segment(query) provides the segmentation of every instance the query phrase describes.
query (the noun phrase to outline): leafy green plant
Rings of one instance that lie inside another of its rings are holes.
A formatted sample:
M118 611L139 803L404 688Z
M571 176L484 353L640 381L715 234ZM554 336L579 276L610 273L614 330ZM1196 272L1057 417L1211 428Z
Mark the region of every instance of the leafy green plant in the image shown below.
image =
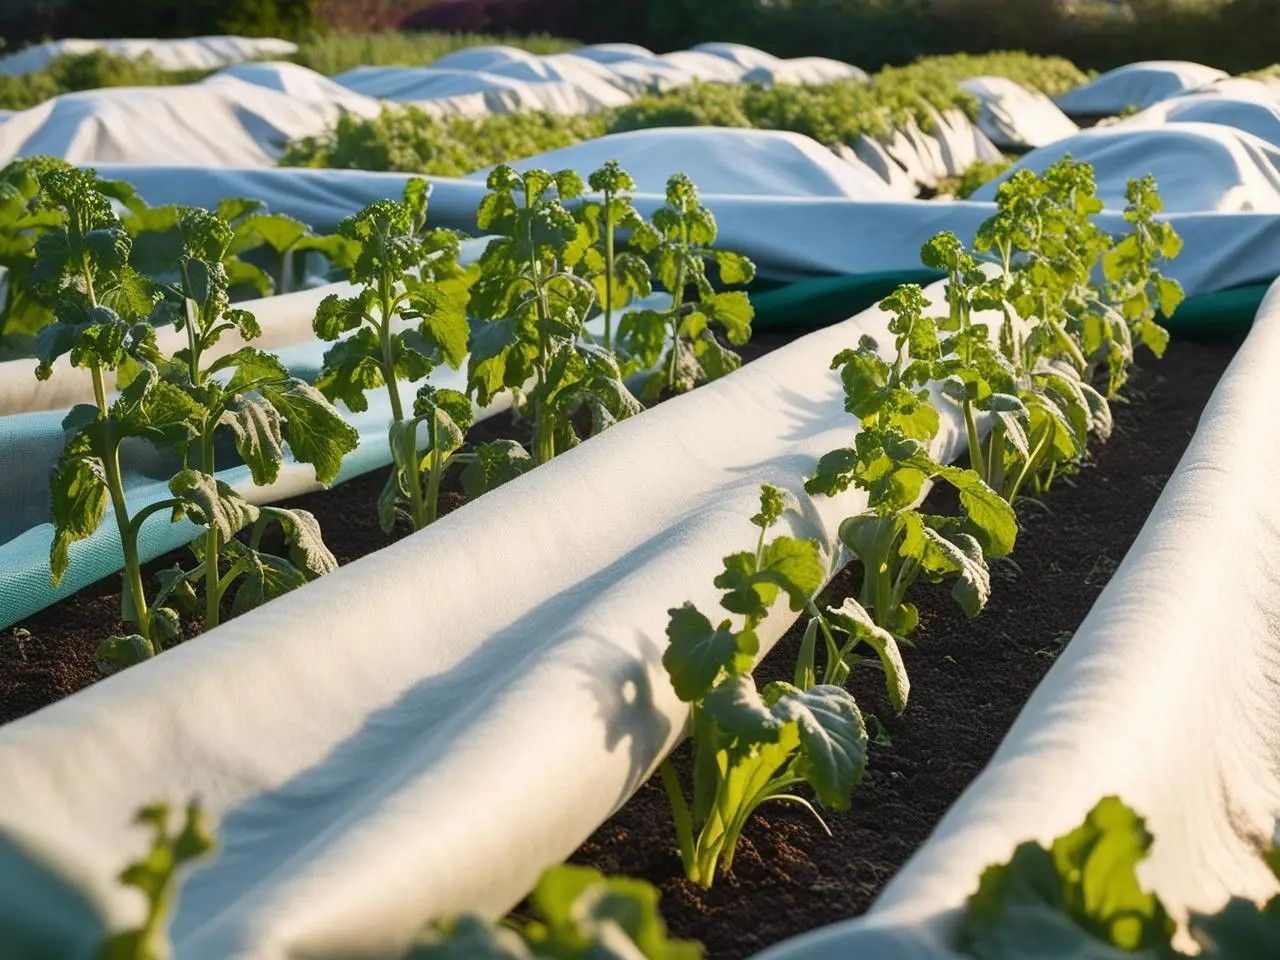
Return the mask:
M798 681L815 677L817 638L823 638L826 653L825 682L842 683L851 666L861 661L860 646L869 646L883 667L891 701L897 710L905 709L909 687L899 648L916 628L919 614L907 598L912 585L922 577L930 581L954 580L952 595L970 617L981 611L990 594L990 577L985 558L1009 554L1016 540L1017 522L1012 508L973 470L939 463L927 452L941 421L926 384L957 368L956 354L970 338L986 334L962 326L959 318L940 325L924 313L930 304L917 285L904 285L880 305L891 314L889 329L895 338L893 360L885 360L873 338L864 336L856 349L842 351L832 361L844 384L847 410L860 420L853 445L824 454L806 485L808 493L832 495L854 487L868 491L868 510L841 522L839 539L862 566L863 582L858 598L847 598L841 608L821 612L810 604L811 621L797 667ZM935 478L947 483L958 493L958 516L925 515L915 508L927 482ZM950 338L940 339L939 327L955 331Z
M1003 311L999 347L1015 380L1015 391L1004 382L1003 393L1016 393L1022 408L1001 407L983 453L986 479L1012 501L1027 485L1038 492L1046 491L1057 473L1085 456L1091 432L1107 439L1112 415L1107 400L1121 388L1134 359L1133 342L1144 343L1159 356L1167 342L1167 334L1154 319L1157 305L1171 313L1181 300L1181 287L1159 274L1158 265L1178 252L1181 243L1169 225L1153 219L1160 202L1151 178L1129 184L1130 203L1124 214L1135 230L1117 242L1089 220L1101 209L1091 167L1067 157L1039 176L1022 169L997 190L997 214L981 226L973 244L976 253L996 260L1001 271L978 292L981 305ZM1102 379L1105 396L1093 384Z
M546 869L530 897L531 907L540 919L494 924L470 914L431 924L411 947L404 960L571 960L590 960L607 957L642 957L648 960L697 960L704 955L699 944L669 938L658 908L659 892L647 882L623 877L606 877L593 868L564 864Z
M1178 256L1183 243L1171 223L1155 219L1164 208L1154 178L1149 175L1139 179L1131 179L1127 185L1124 218L1132 227L1132 231L1103 255L1102 264L1105 280L1103 299L1119 311L1123 320L1106 327L1096 323L1086 323L1081 330L1083 348L1093 370L1102 365L1104 356L1108 379L1108 396L1113 395L1124 385L1132 360L1132 349L1124 349L1136 339L1158 356L1162 356L1169 341L1169 332L1156 321L1157 309L1162 317L1171 317L1184 299L1184 292L1177 281L1162 275L1159 267Z
M315 332L322 340L338 342L326 352L317 385L326 398L342 400L353 412L368 409L365 391L385 385L392 410L389 438L394 468L379 499L378 512L383 530L392 530L398 505L406 504L415 531L437 518L439 486L448 462L471 418L470 402L459 392L423 386L410 416L405 410L399 381L420 382L442 363L458 369L467 355L469 333L466 312L469 279L458 263L459 239L452 231L426 230L428 184L415 178L406 185L403 201L378 200L339 225L339 235L360 248L350 269L350 279L361 287L355 297L327 296L319 305L314 321ZM424 453L418 438L425 425L428 445Z
M255 507L215 476L216 435L223 430L232 437L255 482L263 484L276 480L287 441L296 459L312 464L321 483L329 482L359 438L315 388L289 375L277 359L248 346L205 365L204 355L226 331L235 329L246 342L261 334L253 315L228 308L222 257L231 239L230 225L213 214L193 209L184 215L169 255L182 281L178 286L152 282L131 266L132 243L93 173L58 166L41 175L38 208L58 211L64 221L40 237L28 279L37 295L52 306L55 320L38 333L39 378L51 376L53 361L64 355L91 373L96 403L74 406L62 423L69 436L51 480L52 516L55 532L49 558L55 587L70 566L70 544L94 533L112 506L124 559L123 619L137 625L137 634L108 638L99 652L100 659L116 668L159 653L163 642L178 637L180 609L195 602L193 583L202 578L206 589L205 628L218 625L222 598L237 580L245 578L234 598L236 611L252 607L337 566L321 540L315 518L303 511ZM193 547L200 562L195 571L166 574L154 604L147 604L137 540L146 520L167 510L174 521L185 516L208 528L203 541ZM120 446L133 437L176 452L181 466L168 484L172 496L129 512L120 465ZM163 317L187 334L187 345L169 358L156 348L153 318ZM290 560L258 552L263 529L270 520L280 523L291 552ZM125 384L115 401L108 404L106 374L122 373ZM254 525L248 544L233 539L241 527Z
M959 938L962 951L981 960L1075 956L1121 957L1134 955L1171 960L1188 956L1172 945L1176 924L1157 895L1144 890L1137 875L1138 864L1148 856L1154 840L1143 820L1115 796L1104 798L1090 812L1082 825L1053 841L1048 849L1030 840L1019 845L1008 863L987 868L968 903ZM1262 906L1235 896L1216 915L1190 914L1189 931L1207 960L1243 960L1275 955L1280 948L1280 895ZM1267 864L1280 880L1280 858L1273 849L1265 854Z
M463 482L477 492L536 463L545 463L580 440L575 420L582 414L593 434L643 409L624 384L614 353L585 339L584 326L596 300L593 284L573 272L589 246L589 233L562 204L580 197L584 184L575 172L518 171L501 165L488 176L488 191L476 215L480 229L496 235L480 258L480 276L473 289L471 311L481 322L474 328L468 374L468 386L478 404L487 405L503 388L517 392L519 407L533 425L533 458L517 445L487 446L479 451Z
M675 174L668 180L665 205L654 212L651 225L644 225L634 231L631 242L649 258L652 273L671 295L671 303L666 310L638 309L625 314L618 327L619 347L643 368L659 367L646 379L644 394L656 399L663 391L684 392L703 382L716 379L740 367L741 358L718 341L713 327L720 327L731 345L741 345L749 339L754 312L745 291L717 291L707 276L706 260L717 264L721 285L748 284L755 278L755 266L745 255L713 248L718 229L713 214L700 202L695 185L685 174Z
M176 834L170 830L170 808L164 804L150 805L139 810L135 822L152 830L151 848L142 859L127 866L119 876L120 882L141 892L146 899L146 918L140 927L110 934L100 946L96 956L97 960L167 960L172 955L168 935L168 923L177 899L180 874L195 862L210 855L215 849L214 840L206 826L201 805L194 801L188 805L183 826Z
M441 118L421 108L407 105L386 107L377 117L368 118L345 113L329 132L289 143L280 165L295 166L394 171L456 177L494 165L562 148L604 135L607 123L601 116L567 116L536 111L480 117L450 116Z
M604 320L603 345L608 352L614 350L613 319L615 311L625 308L633 298L643 298L651 293L651 274L647 263L633 253L615 250L617 230L634 230L643 228L643 219L631 203L631 194L635 188L634 180L612 159L588 177L588 187L602 196L599 201L585 201L574 209L575 218L586 228L590 245L579 262L578 271L592 283Z
M1011 160L989 161L977 160L959 176L940 179L936 189L937 194L941 196L952 196L959 200L968 199L981 187L1006 171L1012 164Z
M0 361L34 356L36 333L54 317L46 298L42 298L28 280L37 258L36 248L40 237L54 228L65 225L64 211L43 205L39 201L41 175L55 169L69 169L70 165L55 157L38 156L15 160L0 170L0 266L3 270L3 301L0 305ZM98 189L108 196L136 207L140 202L131 187L120 182L98 180Z
M769 800L793 801L816 813L809 801L790 791L804 783L812 787L822 803L836 810L846 809L866 766L866 727L854 699L841 687L826 685L795 686L777 681L759 691L751 674L759 647L758 628L779 596L785 594L792 610L803 610L826 577L817 542L779 536L766 543L767 532L781 517L786 506L783 492L767 484L762 488L760 512L751 520L760 530L755 550L727 556L715 584L726 591L720 602L724 610L743 619L737 628L729 617L717 625L690 603L671 610L667 632L670 643L662 659L678 697L690 705L689 731L694 754L691 799L687 799L677 771L669 757L660 765L660 777L671 804L682 863L689 880L710 888L718 867L730 870L742 830L755 809Z

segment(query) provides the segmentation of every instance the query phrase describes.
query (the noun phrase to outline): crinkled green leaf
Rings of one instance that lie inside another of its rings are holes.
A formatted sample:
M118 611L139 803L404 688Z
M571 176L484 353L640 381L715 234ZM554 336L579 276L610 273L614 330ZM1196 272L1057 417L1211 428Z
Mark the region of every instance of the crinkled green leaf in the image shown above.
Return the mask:
M317 388L297 379L292 379L280 384L269 384L262 387L263 394L283 419L283 436L296 460L313 465L317 481L328 485L337 477L344 457L359 445L359 433L343 419L336 409Z
M235 438L236 449L249 468L255 484L268 485L277 479L281 462L283 457L281 419L275 408L261 394L249 393L233 397L218 422L220 426L228 427Z
M709 692L722 671L735 675L747 672L751 667L758 649L758 639L749 632L734 633L728 619L716 627L689 602L681 607L670 610L667 631L669 644L662 658L678 697L687 703L699 700Z
M173 495L184 502L183 510L195 523L215 528L223 542L229 541L236 533L258 517L258 508L251 504L226 483L204 473L189 469L183 469L170 480L169 486Z

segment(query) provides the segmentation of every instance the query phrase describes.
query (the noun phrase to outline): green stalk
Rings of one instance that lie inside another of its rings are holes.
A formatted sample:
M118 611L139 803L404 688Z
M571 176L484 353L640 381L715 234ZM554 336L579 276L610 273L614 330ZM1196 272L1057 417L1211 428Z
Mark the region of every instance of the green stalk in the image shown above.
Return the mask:
M133 526L129 516L124 494L118 455L119 443L114 437L105 437L106 449L99 451L106 475L106 483L120 537L123 557L125 588L132 598L139 631L157 653L156 645L151 636L150 619L141 572L141 568ZM95 398L104 429L109 427L109 409L106 399L105 382L101 366L93 362L91 369ZM83 263L83 275L86 287L86 295L92 307L98 306L88 260Z
M696 882L696 860L692 818L676 772L669 758L662 761L659 768L661 780L670 804L682 862L687 876Z
M437 417L433 411L429 431L431 446L431 454L426 495L425 508L426 512L425 521L428 525L436 520L438 516L438 502L439 490L444 470L444 462L439 447L439 427Z
M398 424L404 423L404 413L395 372L392 350L391 320L394 307L390 286L385 276L380 279L380 302L382 313L379 329L383 374L390 400L393 421ZM411 516L414 530L420 530L426 523L420 475L417 468L416 445L416 430L406 430L400 437L400 451L392 450L398 468L403 470L409 490Z
M604 312L604 349L611 352L613 348L612 337L612 297L615 269L615 257L613 228L611 212L611 203L612 197L609 191L605 191L604 219L605 233L605 264L606 278Z
M220 541L218 529L211 522L205 534L205 558L204 556L206 605L204 624L206 630L212 629L219 624L221 595L219 579L219 555ZM202 470L211 476L215 475L215 462L213 429L206 426L201 445Z
M963 408L971 466L984 480L987 478L980 440L978 434L972 401L966 398L963 402ZM961 304L957 301L952 304L953 310L958 313L962 335L966 335L970 328L968 304ZM966 336L963 360L967 366L972 365L972 348ZM954 291L959 288L959 275L953 275L951 283Z
M672 322L672 340L671 359L668 372L668 389L674 390L674 384L680 348L679 328L680 324L680 311L683 305L684 290L686 273L685 265L683 259L677 268L671 306ZM682 239L685 231L682 225Z
M1040 454L1048 440L1053 428L1050 423L1046 429L1042 431L1040 436L1023 466L1007 497L1007 502L1013 504L1023 484L1031 473L1034 465L1038 462Z

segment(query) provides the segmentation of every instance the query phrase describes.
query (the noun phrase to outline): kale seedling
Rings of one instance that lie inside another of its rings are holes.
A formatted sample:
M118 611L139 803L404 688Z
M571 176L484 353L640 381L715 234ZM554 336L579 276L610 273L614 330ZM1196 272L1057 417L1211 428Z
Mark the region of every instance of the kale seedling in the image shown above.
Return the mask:
M235 328L246 341L261 333L248 312L229 309L221 258L232 235L225 221L200 209L185 212L167 256L181 284L156 283L131 266L132 243L92 173L58 167L42 175L36 204L61 212L65 222L39 238L30 280L37 295L52 305L55 321L42 329L37 340L40 378L51 376L53 360L64 355L91 372L96 403L74 406L62 423L69 436L51 481L54 538L49 561L55 586L68 568L70 544L95 532L111 502L124 556L123 619L137 625L138 634L109 638L97 654L109 666L119 667L153 655L178 634L178 613L166 600L180 607L194 599L191 583L201 577L206 583L206 627L217 625L222 596L240 576L248 579L236 594L236 610L248 608L335 567L312 516L304 511L254 507L215 476L215 434L226 429L258 484L276 480L286 440L297 460L314 464L319 481L330 482L358 437L316 389L289 375L276 358L248 347L204 365L203 354L226 332ZM194 572L165 575L156 603L149 606L142 581L138 540L144 521L165 510L175 520L186 516L208 528L203 542L193 547L202 564ZM168 485L172 496L129 512L120 466L120 445L133 437L176 452L182 465ZM257 542L268 519L281 523L294 561L258 553ZM187 334L187 346L168 358L156 348L153 324L168 321ZM128 379L115 401L108 404L106 373L127 374ZM250 522L255 525L254 540L246 546L232 537ZM228 569L219 565L222 551L228 551Z
M610 352L614 349L613 320L615 312L627 306L633 297L642 298L651 294L651 277L648 264L636 253L615 251L616 234L619 229L634 231L643 227L644 220L631 203L631 194L635 188L634 180L612 159L588 177L588 187L601 195L601 201L583 201L574 211L575 218L586 228L590 244L578 265L578 272L592 282L604 320L603 347Z
M742 618L739 628L728 617L716 625L690 603L671 610L667 632L670 642L662 659L678 697L690 705L689 731L693 741L694 767L691 802L670 759L662 762L659 773L671 805L682 862L689 880L710 888L719 864L730 870L738 841L748 818L760 804L770 800L789 800L817 813L807 800L789 791L802 784L811 785L824 805L845 810L866 766L867 739L864 721L853 698L840 687L826 685L803 688L776 681L759 691L751 674L759 647L757 629L780 594L785 594L792 610L803 610L826 577L817 542L780 536L766 543L766 533L781 517L785 504L782 491L767 485L762 490L760 511L751 521L761 529L755 551L729 555L715 584L726 591L720 602L725 610Z
M725 285L748 284L754 279L755 266L748 258L734 252L712 249L718 233L714 216L699 200L696 187L685 174L675 174L668 180L665 205L654 213L651 225L645 224L634 232L630 243L648 256L653 274L672 296L667 310L635 310L625 315L619 325L619 348L645 368L659 367L646 381L644 394L656 399L663 391L684 392L701 383L725 375L740 366L741 358L718 342L712 325L722 328L730 344L739 346L749 340L754 312L745 291L716 292L706 273L706 260L712 260L718 265L720 282Z
M378 502L381 528L391 531L397 505L407 504L415 531L438 517L438 490L449 452L444 444L470 425L470 402L458 391L423 389L411 416L407 416L398 381L417 382L443 363L458 369L467 355L469 330L466 313L469 280L457 261L460 247L457 235L443 230L425 231L428 187L424 180L410 180L403 201L379 200L339 224L339 235L360 246L349 276L362 289L353 297L328 296L320 303L313 326L320 339L339 342L326 353L317 386L329 399L340 399L354 412L368 409L365 391L386 385L393 417L388 436L394 467ZM429 446L424 455L418 444L419 426L425 422Z
M584 184L575 172L517 171L503 164L491 171L477 218L480 228L496 235L480 259L481 274L473 289L471 309L480 322L474 330L467 381L477 403L486 406L503 388L516 391L519 408L533 424L533 457L516 444L482 447L463 482L476 494L580 442L575 420L581 412L588 418L592 435L643 409L624 384L615 354L585 339L584 325L596 300L593 285L574 271L590 245L590 233L563 205L581 195Z
M862 642L872 647L885 670L890 697L898 711L905 708L908 686L898 647L918 625L917 609L906 600L909 588L922 576L931 581L955 579L952 594L970 617L979 613L991 592L986 556L1003 556L1013 548L1018 526L1012 508L972 470L938 463L926 450L939 428L939 417L925 384L953 366L944 357L936 323L924 313L929 304L918 285L904 285L880 305L892 314L888 328L896 338L893 361L882 359L875 341L865 335L857 348L838 353L831 366L841 371L847 410L861 421L853 446L832 451L820 458L815 475L806 482L807 492L833 495L855 486L868 492L868 511L843 521L838 532L843 543L860 562L864 579L859 597L824 613L809 603L812 618L797 668L797 679L814 678L816 637L822 635L827 649L826 683L841 683L859 658L855 651ZM914 509L927 481L937 478L949 483L959 494L960 516L927 516Z

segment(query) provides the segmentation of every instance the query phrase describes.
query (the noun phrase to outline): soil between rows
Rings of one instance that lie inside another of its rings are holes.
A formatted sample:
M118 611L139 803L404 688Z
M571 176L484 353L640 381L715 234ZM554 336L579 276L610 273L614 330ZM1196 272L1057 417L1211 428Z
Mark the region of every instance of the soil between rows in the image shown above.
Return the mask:
M833 836L828 838L807 815L788 805L765 806L744 832L733 876L720 877L709 893L684 880L666 801L657 780L649 781L570 858L606 871L647 878L663 891L662 910L673 935L703 941L712 960L735 960L804 931L862 913L989 759L1025 702L1086 614L1136 536L1195 430L1201 410L1234 353L1235 345L1174 341L1162 362L1143 356L1124 401L1115 405L1116 434L1076 476L1060 478L1043 507L1020 506L1022 529L1013 558L994 565L992 601L978 619L968 621L942 588L922 587L915 598L922 618L916 647L904 652L912 686L905 716L893 718L877 672L854 673L850 686L879 740L872 747L868 772L847 814L823 813ZM119 630L120 577L112 576L16 626L31 633L19 643L11 630L0 635L0 724L25 715L100 679L92 653L104 635ZM377 525L374 506L387 472L382 469L340 487L286 502L316 513L329 548L345 564L408 534L406 522L386 537ZM797 627L784 638L756 672L760 682L790 678L801 634ZM807 331L762 332L743 353L751 360ZM848 570L827 588L832 604L858 589ZM510 421L499 417L478 427L477 439L510 434ZM442 513L460 507L466 499L454 489L442 493ZM182 550L149 564L149 572L190 558ZM675 760L687 778L689 756L682 747Z
M878 671L855 671L849 685L867 719L871 736L882 726L882 740L872 745L867 773L847 813L822 812L833 836L827 837L809 814L791 804L764 805L745 829L732 876L719 876L710 892L683 878L666 796L655 776L578 850L571 861L650 880L662 890L662 912L673 935L704 942L709 960L737 960L794 935L863 913L990 758L1032 692L1080 624L1135 539L1192 436L1205 403L1233 355L1235 346L1175 341L1162 361L1143 355L1124 402L1115 404L1116 433L1075 476L1060 478L1042 505L1020 503L1021 530L1012 559L993 563L993 598L977 619L966 619L944 586L921 585L915 596L921 619L915 647L903 652L912 688L906 713L894 718ZM759 683L791 679L803 629L801 620L756 670ZM832 605L859 591L855 576L846 568L827 589ZM689 784L690 754L684 746L674 755L684 783Z

